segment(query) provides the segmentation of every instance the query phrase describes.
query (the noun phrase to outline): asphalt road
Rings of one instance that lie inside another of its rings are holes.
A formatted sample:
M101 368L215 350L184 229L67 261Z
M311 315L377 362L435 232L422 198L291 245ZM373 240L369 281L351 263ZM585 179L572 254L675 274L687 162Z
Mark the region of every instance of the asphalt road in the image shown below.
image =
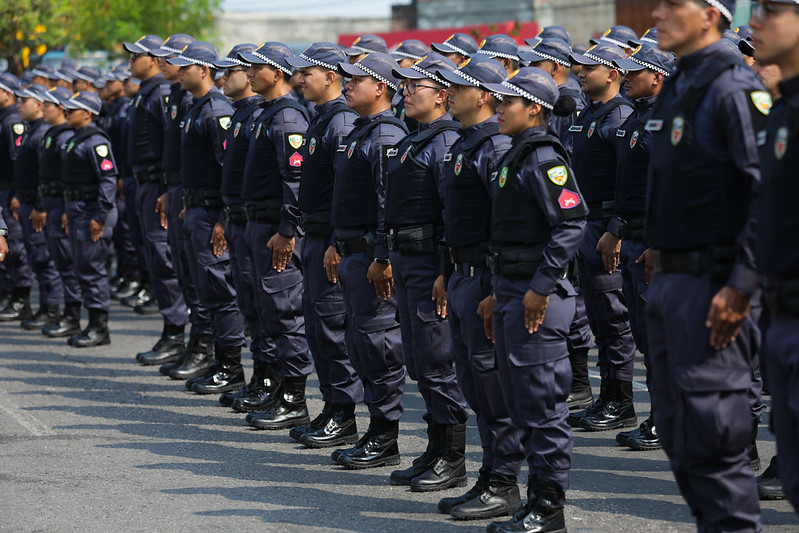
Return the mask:
M406 488L388 486L389 468L350 472L330 463L329 450L308 450L289 439L286 433L250 430L240 415L218 405L216 398L187 393L182 384L160 376L155 368L136 365L133 355L152 346L160 331L160 319L139 316L114 303L111 346L79 350L8 323L0 325L0 528L4 531L272 531L289 532L302 531L413 532L484 531L487 521L457 522L435 510L440 497L460 494L461 488L439 493L410 493ZM693 521L677 489L663 452L635 452L615 445L615 432L589 433L576 430L571 490L567 493L567 526L571 532L694 531ZM405 467L424 448L423 402L414 385L409 383L399 441ZM762 502L764 531L799 531L799 519L787 502ZM470 420L467 455L472 485L481 455L476 429ZM642 364L637 364L636 406L640 417L649 409ZM761 426L759 447L765 468L774 452L773 436ZM314 374L308 387L312 417L322 408ZM364 430L369 421L363 406L358 406L359 426Z

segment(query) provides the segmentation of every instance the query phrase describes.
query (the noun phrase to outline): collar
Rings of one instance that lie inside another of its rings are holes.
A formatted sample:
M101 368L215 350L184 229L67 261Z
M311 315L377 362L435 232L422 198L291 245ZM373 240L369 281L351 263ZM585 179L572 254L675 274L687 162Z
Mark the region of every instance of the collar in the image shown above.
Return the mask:
M781 94L785 97L790 97L796 95L799 91L799 76L786 80L781 81L778 83L778 87Z
M291 91L286 94L278 97L271 100L266 100L261 104L264 109L271 107L275 103L279 102L285 99L297 99L293 95Z
M243 109L253 103L260 103L260 100L263 100L262 96L257 94L252 96L241 99L237 101L232 104L235 110Z
M29 122L27 131L28 133L38 128L45 123L44 119L45 118L41 117L31 122Z
M724 44L720 40L679 59L677 64L678 70L690 73L692 71L703 67L705 63L713 58L723 54L729 54L729 52Z
M539 126L533 127L528 129L523 132L516 135L512 138L512 145L515 146L525 140L529 138L546 135L547 131L547 124Z
M354 127L361 127L371 123L385 116L394 116L390 108L379 113L367 116L361 117L355 120Z
M492 115L491 117L481 122L465 128L460 128L458 131L459 135L465 138L477 131L484 128L493 123L497 123L497 115Z
M654 95L637 99L634 103L639 115L643 114L653 107L657 101L658 95Z
M324 114L337 104L342 103L346 104L346 98L342 95L341 95L333 99L322 104L316 106L317 115L320 116Z
M159 73L146 80L141 81L139 90L153 84L162 84L167 82L161 73Z
M425 130L432 129L439 123L443 121L452 121L453 119L449 113L445 113L445 114L433 121L428 123L419 123L418 132L425 131Z

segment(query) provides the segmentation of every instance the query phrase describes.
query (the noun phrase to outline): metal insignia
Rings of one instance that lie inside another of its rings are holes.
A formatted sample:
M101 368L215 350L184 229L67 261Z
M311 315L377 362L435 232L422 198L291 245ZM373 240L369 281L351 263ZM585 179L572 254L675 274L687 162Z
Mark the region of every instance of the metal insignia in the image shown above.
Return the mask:
M617 129L616 136L619 137L625 137L626 135L626 130L619 129L618 131Z
M591 138L594 133L596 129L596 125L597 125L596 121L593 121L591 124L587 133L587 137L590 138Z
M460 174L462 170L463 164L463 154L459 154L456 160L455 169L454 167L454 172L456 176Z
M102 144L95 147L95 151L97 155L103 158L107 157L108 153L109 153L108 146L104 144Z
M500 174L499 179L499 187L502 188L504 187L507 181L508 169L508 167L503 167Z
M448 153L444 155L443 161L446 162L451 161L452 157L452 156L451 152L448 152Z
M398 149L396 148L391 148L387 150L386 155L388 158L395 157L398 155Z
M775 148L774 149L775 156L779 161L783 158L787 150L789 136L789 132L787 127L782 127L777 131L776 136Z
M303 136L299 134L290 134L287 139L291 147L295 149L299 149L302 145L303 140Z
M673 146L677 146L679 144L683 137L685 125L685 120L681 117L675 117L672 124L671 135L671 142Z
M648 120L645 126L645 130L655 132L662 130L664 124L663 120L656 119Z
M569 127L569 132L582 132L583 128L583 126L581 125L573 125Z
M635 131L632 136L630 142L630 149L632 149L635 147L640 136L640 132L639 131Z
M21 135L25 132L25 128L24 124L19 123L12 125L12 128L13 132L17 135Z
M568 176L568 172L565 166L561 165L550 169L547 171L547 175L550 181L559 186L563 186L567 182Z
M309 154L313 155L315 152L317 144L317 140L315 137L311 139L309 146Z

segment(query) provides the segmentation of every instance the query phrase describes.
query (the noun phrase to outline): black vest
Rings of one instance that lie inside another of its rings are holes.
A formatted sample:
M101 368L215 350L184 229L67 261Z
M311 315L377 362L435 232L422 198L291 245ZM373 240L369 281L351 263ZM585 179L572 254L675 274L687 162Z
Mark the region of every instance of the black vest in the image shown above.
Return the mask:
M245 175L241 195L244 200L249 202L283 197L282 184L282 177L274 144L267 134L267 130L277 113L286 108L293 108L302 113L304 117L308 119L307 109L298 102L290 98L285 98L270 106L261 113L254 124L254 132L248 147L246 165L247 171Z
M47 125L42 118L28 124L28 127L22 138L20 146L17 151L16 159L14 167L15 179L15 187L22 191L26 191L35 190L39 184L39 152L40 148L39 144L41 134L47 129Z
M629 117L622 127L618 130L617 140L618 144L618 162L615 212L621 216L627 218L640 217L644 214L646 206L646 192L648 168L650 157L648 145L652 134L644 129L651 109L641 115L635 113Z
M181 146L181 166L182 184L185 189L197 190L204 189L219 190L222 170L217 160L212 142L211 132L207 130L210 124L205 124L205 135L201 134L196 126L197 119L201 119L202 109L214 99L218 99L227 102L227 98L222 93L212 90L201 102L197 102L187 111Z
M446 131L457 131L461 125L455 121L441 121L433 127L407 136L398 146L396 155L387 160L386 184L385 224L387 228L400 228L411 225L428 224L443 225L442 208L436 177L433 171L435 162L431 165L425 165L419 162L416 157L436 136Z
M405 123L393 116L383 115L371 122L355 129L342 141L345 151L337 154L335 163L336 175L339 179L335 179L331 213L331 225L336 228L376 228L378 224L378 200L373 178L370 159L359 148L359 144L365 141L376 127L382 124L393 124L407 133Z
M490 237L492 249L501 250L503 246L516 246L520 245L535 246L547 245L551 238L551 230L549 221L535 199L522 190L519 173L527 160L538 147L546 145L553 147L567 165L569 160L568 153L556 137L548 135L527 138L511 149L505 156L500 164L498 178L492 181L492 207Z
M322 141L324 135L331 120L339 113L355 113L343 102L332 106L325 115L318 115L311 121L306 136L306 143L303 153L302 177L298 197L300 210L305 214L312 214L330 212L332 203L335 173L334 164L335 153L330 153Z
M697 108L712 82L724 71L742 62L730 54L718 58L697 76L682 99L676 102L674 95L677 77L666 82L652 116L652 121L662 121L660 131L653 131L652 139L646 236L647 244L655 249L669 251L696 250L712 245L733 246L746 221L750 196L750 179L729 160L719 161L696 142L693 125Z
M263 100L253 98L251 103L236 110L231 118L231 126L227 132L225 153L223 163L220 190L222 196L241 197L244 172L250 139L244 129L249 118L261 104Z
M64 160L63 171L63 182L65 186L89 186L99 184L94 165L95 163L92 152L87 152L88 155L84 157L80 156L77 149L79 145L91 136L95 134L105 137L110 142L107 133L95 125L90 124L77 132L67 143L65 150L66 156Z
M42 140L42 150L40 160L40 180L42 184L58 182L62 182L62 163L61 152L62 146L59 145L58 139L62 132L70 129L69 124L65 123L64 124L53 126L46 132Z
M162 160L163 129L161 125L148 115L146 109L150 95L157 88L168 83L166 80L161 79L150 83L138 92L132 104L129 109L130 125L128 141L128 155L131 165L147 165ZM153 137L157 137L156 145L161 147L158 154L153 152Z
M164 133L162 168L163 172L180 172L181 168L181 140L182 132L181 128L184 118L183 100L187 92L178 85L170 91L167 102L166 125Z
M489 222L491 203L490 196L473 160L474 155L487 140L500 134L498 123L491 123L475 131L469 137L458 139L451 149L449 161L445 155L444 176L446 193L445 200L445 240L448 245L454 247L462 247L473 246L489 240Z
M578 118L576 125L571 128L573 132L573 169L577 178L578 184L586 202L592 207L607 201L613 201L616 189L617 158L614 149L614 145L617 141L615 137L608 139L603 136L601 128L606 117L615 109L623 105L632 107L632 104L621 96L617 96L596 110L589 106L584 109Z

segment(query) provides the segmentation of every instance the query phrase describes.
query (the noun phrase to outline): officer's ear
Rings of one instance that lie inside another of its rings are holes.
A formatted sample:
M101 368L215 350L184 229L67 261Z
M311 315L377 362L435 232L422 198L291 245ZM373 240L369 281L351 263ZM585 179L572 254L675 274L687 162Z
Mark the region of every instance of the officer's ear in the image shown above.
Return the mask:
M337 81L341 84L341 75L336 72L332 70L325 70L325 81L327 86L334 85Z
M655 72L655 73L652 86L654 88L661 86L665 78L664 74L663 74L659 72Z
M620 82L622 78L622 77L619 71L615 69L608 69L608 79L611 83Z
M529 118L533 118L540 114L542 110L542 106L539 104L535 102L531 102L528 106Z

